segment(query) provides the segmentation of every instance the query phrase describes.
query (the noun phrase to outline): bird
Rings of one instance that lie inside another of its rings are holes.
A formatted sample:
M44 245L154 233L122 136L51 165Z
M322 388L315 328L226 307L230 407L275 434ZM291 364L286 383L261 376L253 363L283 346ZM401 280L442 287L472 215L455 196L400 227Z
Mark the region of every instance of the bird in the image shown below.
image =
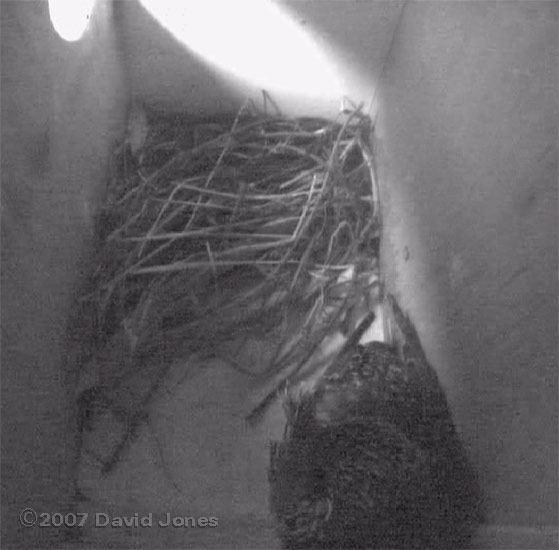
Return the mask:
M413 323L390 293L386 298L401 337L398 343L373 342L363 345L358 343L362 325L312 389L286 394L284 404L287 419L282 441L271 441L268 474L270 489L270 506L282 548L464 548L483 517L481 492L476 474L456 429L446 397L435 370L429 365Z

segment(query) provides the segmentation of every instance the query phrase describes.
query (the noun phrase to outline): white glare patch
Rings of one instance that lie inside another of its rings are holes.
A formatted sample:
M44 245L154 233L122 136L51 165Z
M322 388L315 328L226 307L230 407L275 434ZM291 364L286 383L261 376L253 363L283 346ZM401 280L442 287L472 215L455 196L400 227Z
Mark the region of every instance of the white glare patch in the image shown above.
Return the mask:
M334 97L342 95L343 91L338 76L326 57L307 33L269 0L140 0L141 4L149 11L156 20L181 42L213 65L267 91L279 91L313 97Z
M92 11L96 0L49 0L49 12L51 21L54 28L60 37L67 41L78 41L83 35L88 26Z

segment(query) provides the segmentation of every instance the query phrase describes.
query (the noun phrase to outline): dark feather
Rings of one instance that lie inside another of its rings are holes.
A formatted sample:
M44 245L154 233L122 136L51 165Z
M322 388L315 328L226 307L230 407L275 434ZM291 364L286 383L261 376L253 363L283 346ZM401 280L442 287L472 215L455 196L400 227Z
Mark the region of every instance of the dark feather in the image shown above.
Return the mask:
M283 441L272 444L270 463L271 507L284 548L459 548L465 545L480 517L480 493L475 475L455 428L447 401L436 374L427 362L416 332L408 317L404 315L394 299L390 297L396 323L405 340L400 349L377 341L364 346L357 345L358 339L342 352L313 390L286 402L287 424Z

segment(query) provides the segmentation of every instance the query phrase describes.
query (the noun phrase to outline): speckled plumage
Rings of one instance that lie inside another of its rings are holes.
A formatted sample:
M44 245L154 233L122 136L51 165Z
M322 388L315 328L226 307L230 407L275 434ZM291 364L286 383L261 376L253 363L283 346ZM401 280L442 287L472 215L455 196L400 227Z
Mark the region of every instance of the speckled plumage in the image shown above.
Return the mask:
M284 548L459 548L465 544L480 516L478 486L472 469L456 432L444 393L432 368L428 365L413 326L394 300L390 298L396 323L403 335L404 344L400 350L379 342L357 347L352 353L343 354L329 369L313 391L285 401L288 420L283 442L272 443L270 466L271 507Z

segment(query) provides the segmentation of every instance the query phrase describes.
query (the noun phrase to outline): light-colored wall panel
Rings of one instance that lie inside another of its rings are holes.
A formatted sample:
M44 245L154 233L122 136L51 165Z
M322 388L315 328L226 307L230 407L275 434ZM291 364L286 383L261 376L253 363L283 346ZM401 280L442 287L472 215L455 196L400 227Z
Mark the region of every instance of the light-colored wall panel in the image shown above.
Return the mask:
M369 103L372 99L403 3L399 0L364 2L343 2L337 1L305 2L290 0L276 3L294 24L312 37L317 46L329 57L329 62L340 77L341 93L325 88L319 97L307 98L302 94L286 92L272 87L267 90L283 111L290 114L335 116L340 106L341 95L346 92L353 101ZM237 110L248 97L261 101L261 88L245 79L233 78L188 47L188 35L183 42L176 39L136 0L118 3L119 23L122 34L125 62L134 95L140 100L155 106L184 110L195 116L205 115L217 112ZM234 19L227 24L227 35L218 31L218 25L207 29L208 34L214 33L216 42L248 40ZM282 64L294 64L298 57L306 54L291 49L289 32L279 38L271 33L262 40L278 40L278 48L286 52ZM253 55L266 61L267 44L254 42ZM250 21L250 11L246 15L254 29L268 23L255 18ZM241 14L244 3L239 3L237 12ZM198 16L193 6L192 17Z
M557 4L553 2L410 2L405 10L381 88L377 146L387 225L386 255L392 268L391 279L410 309L449 394L458 423L475 460L487 498L488 521L497 525L557 525L557 261Z
M18 515L25 506L31 506L38 512L64 512L74 456L72 435L67 424L75 421L69 396L68 375L64 368L63 347L68 309L79 279L89 266L93 214L104 189L108 155L117 134L122 132L127 94L116 53L110 3L98 1L86 35L78 42L66 43L55 32L50 21L47 2L6 2L1 7L2 96L2 502L2 542L5 547L45 547L63 533L61 529L24 529L19 524Z

